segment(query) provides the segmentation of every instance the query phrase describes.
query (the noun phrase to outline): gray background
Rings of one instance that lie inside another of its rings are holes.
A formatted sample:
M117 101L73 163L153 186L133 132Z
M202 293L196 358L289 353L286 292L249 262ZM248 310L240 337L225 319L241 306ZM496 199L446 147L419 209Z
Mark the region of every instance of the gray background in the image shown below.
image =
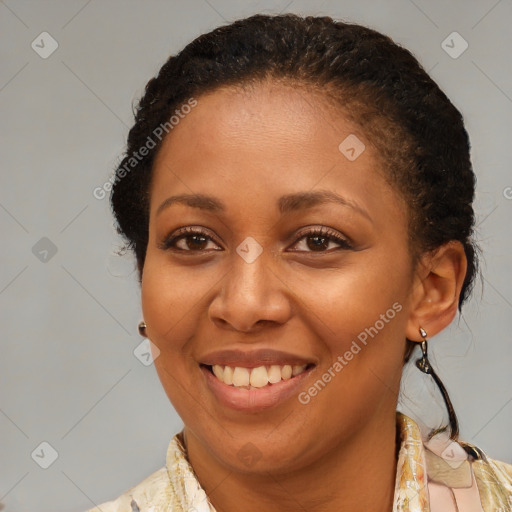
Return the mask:
M366 24L391 36L414 53L464 115L472 143L472 158L478 178L478 237L485 256L483 264L484 286L478 286L462 317L431 342L433 358L441 376L450 391L461 422L462 439L476 443L492 457L512 463L512 371L512 314L510 217L512 212L510 130L512 91L510 62L512 6L511 0L453 1L400 0L384 1L238 1L231 0L145 1L96 0L38 1L5 0L0 2L1 65L0 72L1 144L0 224L2 228L0 290L2 356L0 360L0 501L6 511L79 511L116 496L163 465L169 439L183 426L163 392L153 366L145 366L132 354L141 341L136 329L141 313L133 259L114 255L120 243L113 228L107 199L97 201L91 192L108 178L121 152L132 120L131 108L149 78L154 75L167 57L198 35L230 20L257 12L324 14ZM418 370L406 369L403 411L416 417L442 410L429 382L417 379ZM448 55L440 44L453 31L460 33L470 47L456 59ZM30 45L46 30L60 45L50 57L43 59ZM36 463L49 463L52 450L38 446L47 441L59 456L46 470Z

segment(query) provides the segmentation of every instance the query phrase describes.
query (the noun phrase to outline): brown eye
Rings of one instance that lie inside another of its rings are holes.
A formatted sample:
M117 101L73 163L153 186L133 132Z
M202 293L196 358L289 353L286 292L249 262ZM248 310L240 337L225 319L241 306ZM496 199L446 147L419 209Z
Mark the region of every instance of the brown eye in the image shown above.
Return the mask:
M298 252L332 252L331 249L336 250L349 250L353 248L352 244L346 239L341 236L334 231L328 228L322 227L300 233L298 238L294 245L295 246L300 245L301 240L305 240L304 248L297 249ZM334 248L329 246L334 243Z
M193 228L187 227L168 237L159 247L164 250L172 250L184 252L202 252L210 249L217 250L222 250L214 248L219 246L212 240L214 239L204 231L198 228ZM207 247L210 242L214 245L214 247Z
M180 241L185 241L185 244L189 250L204 250L207 245L207 237L200 235L187 235L182 237Z
M327 237L318 236L314 235L316 236L309 236L305 237L308 239L307 246L313 251L324 250L328 248L329 243L330 239Z

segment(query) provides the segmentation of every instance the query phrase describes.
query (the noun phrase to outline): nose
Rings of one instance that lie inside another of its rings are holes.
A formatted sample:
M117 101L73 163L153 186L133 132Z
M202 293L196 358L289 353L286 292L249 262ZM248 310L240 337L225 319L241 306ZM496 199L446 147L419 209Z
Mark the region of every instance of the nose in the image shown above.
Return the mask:
M277 276L279 271L274 262L274 259L267 248L255 261L249 262L244 260L238 253L234 252L229 263L229 271L219 284L220 288L209 305L209 318L220 328L248 333L257 331L266 325L283 325L290 317L292 309L290 300L291 296L289 285Z

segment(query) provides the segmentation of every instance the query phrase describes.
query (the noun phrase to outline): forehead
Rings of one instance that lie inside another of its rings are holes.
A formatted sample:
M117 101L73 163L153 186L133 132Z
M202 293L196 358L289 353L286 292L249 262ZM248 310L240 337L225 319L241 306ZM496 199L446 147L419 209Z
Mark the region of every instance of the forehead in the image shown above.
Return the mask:
M292 145L296 145L295 151L308 150L319 143L318 135L328 144L327 136L334 137L334 142L338 136L333 131L338 131L340 127L335 125L333 111L321 97L305 88L295 89L290 86L271 82L260 83L260 84L221 88L197 98L197 106L181 119L171 132L164 142L160 152L160 156L170 153L177 159L183 158L185 153L191 146L206 152L213 151L218 158L222 151L231 151L230 159L234 157L237 152L241 155L250 151L260 153L267 150L267 157L280 155L280 150L289 153Z
M197 105L181 117L164 141L155 161L151 194L151 206L152 212L170 191L189 193L201 192L227 196L229 201L242 205L249 201L291 192L311 190L316 187L334 190L342 188L345 195L356 195L361 202L371 202L371 198L393 193L383 176L378 152L357 125L347 120L341 109L335 109L332 103L315 91L278 83L263 83L244 88L226 87L196 98Z

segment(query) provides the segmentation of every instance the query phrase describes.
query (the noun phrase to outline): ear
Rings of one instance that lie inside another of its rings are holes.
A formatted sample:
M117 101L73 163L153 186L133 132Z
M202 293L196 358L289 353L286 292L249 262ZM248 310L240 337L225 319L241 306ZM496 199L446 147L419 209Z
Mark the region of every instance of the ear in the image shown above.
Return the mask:
M457 312L459 298L466 273L467 262L463 246L459 241L450 241L431 252L426 253L420 257L414 277L409 316L406 332L407 338L413 341L422 341L418 327L424 328L430 338L438 333L451 323Z

